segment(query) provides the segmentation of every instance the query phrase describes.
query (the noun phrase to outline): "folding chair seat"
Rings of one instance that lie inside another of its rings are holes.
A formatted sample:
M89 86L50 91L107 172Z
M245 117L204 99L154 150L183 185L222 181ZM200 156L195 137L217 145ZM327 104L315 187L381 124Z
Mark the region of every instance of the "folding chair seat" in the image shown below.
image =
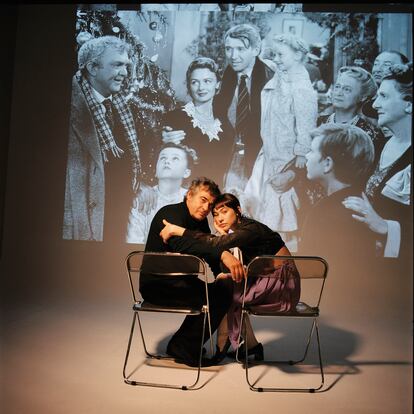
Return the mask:
M303 356L299 359L285 361L273 360L265 360L260 364L287 364L292 365L299 364L305 361L312 340L316 335L316 340L321 381L319 386L306 388L278 387L259 387L255 385L257 381L252 383L249 376L249 365L253 363L248 361L248 350L245 346L245 352L242 356L237 352L237 361L245 363L245 368L246 380L251 390L255 391L314 392L319 390L323 387L324 381L324 375L319 333L318 320L320 313L320 304L323 291L328 270L328 264L323 258L310 256L258 256L250 262L247 268L247 276L244 285L241 320L240 327L239 346L241 342L241 336L245 326L245 320L247 316L260 317L277 317L275 318L307 319L312 321L309 333L307 339ZM270 310L267 308L259 306L250 306L245 300L249 277L252 278L265 275L268 277L276 277L275 269L280 266L280 263L294 265L300 276L301 290L300 300L296 307L286 312Z
M195 256L187 254L171 253L158 253L139 251L132 251L126 258L126 263L127 273L130 285L133 303L132 302L133 317L123 369L123 377L126 384L134 385L191 390L199 389L196 386L199 381L200 376L203 347L206 324L208 324L211 339L211 328L208 298L207 277L207 270L205 262L199 258ZM162 314L204 315L203 330L200 346L199 363L194 382L188 385L170 384L151 382L132 380L132 373L127 374L128 361L130 356L131 346L134 337L136 321L138 321L139 330L146 358L153 359L159 359L174 360L174 358L164 354L155 354L148 351L145 339L144 333L139 314L141 312L154 312ZM139 279L142 272L164 277L192 276L196 275L205 282L205 304L199 308L179 306L162 306L150 303L143 300L139 292ZM213 352L212 343L211 344L211 352Z

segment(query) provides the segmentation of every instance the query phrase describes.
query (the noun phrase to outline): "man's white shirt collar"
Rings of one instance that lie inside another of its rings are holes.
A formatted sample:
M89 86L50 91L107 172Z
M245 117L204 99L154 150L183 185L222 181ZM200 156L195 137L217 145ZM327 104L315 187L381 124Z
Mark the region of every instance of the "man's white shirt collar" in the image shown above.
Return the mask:
M95 89L92 87L91 87L94 97L98 102L98 103L102 104L102 102L106 99L110 99L112 102L112 95L106 98Z

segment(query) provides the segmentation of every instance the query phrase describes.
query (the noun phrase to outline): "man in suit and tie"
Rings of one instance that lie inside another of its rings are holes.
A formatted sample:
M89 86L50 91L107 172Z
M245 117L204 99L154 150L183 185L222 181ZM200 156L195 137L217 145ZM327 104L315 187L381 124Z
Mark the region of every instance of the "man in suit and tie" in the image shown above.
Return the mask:
M235 143L241 143L244 148L243 162L244 166L244 177L249 179L255 161L262 144L260 136L261 114L261 92L264 86L274 76L274 71L259 58L261 47L261 38L258 28L250 24L240 24L230 28L224 35L224 46L228 65L223 74L221 90L214 103L220 118L226 116L235 129Z
M73 79L66 182L63 239L90 240L102 241L108 235L111 240L124 238L126 232L127 214L134 194L145 193L145 186L139 183L142 175L139 148L139 143L132 115L122 93L122 85L128 74L127 69L132 51L126 42L114 36L104 36L86 41L78 51L78 71Z
M274 71L264 62L259 57L261 46L261 39L259 30L256 26L249 24L241 24L232 27L224 34L224 42L225 52L228 63L223 75L220 93L213 99L214 111L220 119L228 119L234 128L233 160L231 168L237 168L237 171L229 171L225 185L226 191L243 191L243 185L250 176L257 156L262 144L260 135L261 115L261 92L264 86L274 76ZM184 137L184 131L172 131L171 128L166 128L162 135L164 142L180 142ZM230 177L235 178L236 183L230 182Z

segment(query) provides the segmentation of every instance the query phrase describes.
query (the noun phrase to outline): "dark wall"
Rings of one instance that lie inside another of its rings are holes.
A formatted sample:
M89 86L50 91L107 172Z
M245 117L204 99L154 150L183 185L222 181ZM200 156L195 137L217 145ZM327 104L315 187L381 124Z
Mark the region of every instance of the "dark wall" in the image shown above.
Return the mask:
M74 72L76 58L74 41L76 7L71 5L20 5L15 9L11 8L12 18L18 16L14 68L12 63L0 65L6 92L4 101L5 111L1 111L1 165L0 177L4 177L7 152L7 184L4 198L4 190L0 187L0 202L5 201L3 229L2 255L0 264L2 301L15 303L36 300L46 304L63 298L87 301L92 297L101 301L111 301L127 297L128 289L123 260L126 255L134 246L109 242L76 242L62 240L62 228L70 100L71 96L71 78ZM399 264L396 269L390 261L384 267L378 261L378 270L364 271L364 276L379 281L384 277L399 275L411 280L412 264ZM7 90L12 99L10 125L10 141L8 137ZM6 49L6 56L13 61L12 28L9 37L11 49ZM344 272L355 271L351 262ZM14 74L12 85L10 80L13 70Z
M2 39L1 54L3 63L0 67L0 162L0 259L2 251L2 241L4 214L4 208L6 193L7 160L10 129L10 120L13 76L14 68L14 58L16 34L17 16L17 6L13 5L4 5L2 9L3 22L0 26L0 38Z
M11 122L3 238L3 248L1 264L3 300L8 301L23 301L29 298L49 301L58 300L62 294L68 297L90 296L92 286L95 293L101 290L114 293L112 286L125 293L123 282L116 282L120 277L124 278L122 259L131 248L108 243L71 242L62 240L62 231L64 196L71 83L76 61L74 40L76 7L71 5L19 5L18 14Z

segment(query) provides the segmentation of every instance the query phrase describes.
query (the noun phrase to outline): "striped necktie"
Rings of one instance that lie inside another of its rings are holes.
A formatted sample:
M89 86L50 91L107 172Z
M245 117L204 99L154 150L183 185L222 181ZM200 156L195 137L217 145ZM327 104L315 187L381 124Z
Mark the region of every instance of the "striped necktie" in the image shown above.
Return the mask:
M239 135L243 135L246 131L246 129L250 112L250 96L247 88L246 81L247 75L243 74L241 76L238 91L238 96L236 112L236 133Z
M114 124L113 112L112 105L113 107L112 101L108 98L102 101L102 103L106 109L105 116L111 130L113 130Z

